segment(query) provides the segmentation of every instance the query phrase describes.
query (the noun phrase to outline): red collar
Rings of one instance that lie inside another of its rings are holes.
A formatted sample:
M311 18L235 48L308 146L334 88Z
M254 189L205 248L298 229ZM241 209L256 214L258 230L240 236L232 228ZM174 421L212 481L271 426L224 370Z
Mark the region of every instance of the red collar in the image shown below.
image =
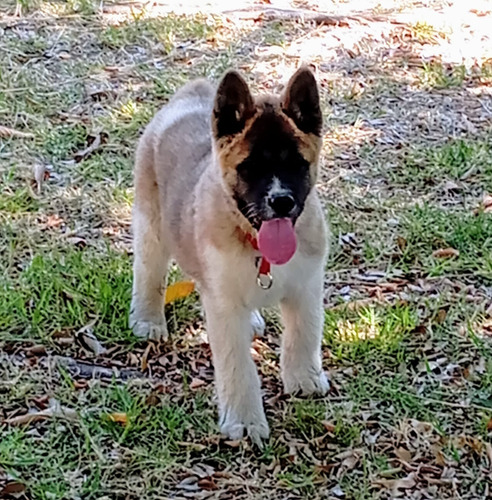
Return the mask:
M269 289L272 285L273 280L271 273L271 266L270 262L265 259L262 255L260 259L259 265L257 265L258 272L257 277L257 284L263 289ZM253 236L249 233L242 231L239 227L237 229L241 240L246 241L251 245L254 250L259 250L257 238Z
M260 264L258 270L259 275L269 275L271 270L271 266L269 261L267 261L262 255ZM251 245L255 250L259 250L257 239L257 238L248 233L247 232L245 238Z

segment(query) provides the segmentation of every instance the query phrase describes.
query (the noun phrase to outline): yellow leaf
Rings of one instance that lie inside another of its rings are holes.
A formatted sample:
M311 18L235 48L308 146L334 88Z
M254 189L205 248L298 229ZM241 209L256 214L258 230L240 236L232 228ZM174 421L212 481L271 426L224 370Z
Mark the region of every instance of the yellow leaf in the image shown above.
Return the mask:
M459 252L458 250L450 247L448 248L442 248L437 250L432 253L433 258L443 258L441 259L449 258L458 257L460 253Z
M165 305L175 301L186 297L190 295L194 291L195 287L194 283L190 281L182 281L173 284L167 287L165 295Z
M128 421L128 418L126 413L116 412L114 413L108 414L108 418L113 422L119 423L123 425L126 425Z

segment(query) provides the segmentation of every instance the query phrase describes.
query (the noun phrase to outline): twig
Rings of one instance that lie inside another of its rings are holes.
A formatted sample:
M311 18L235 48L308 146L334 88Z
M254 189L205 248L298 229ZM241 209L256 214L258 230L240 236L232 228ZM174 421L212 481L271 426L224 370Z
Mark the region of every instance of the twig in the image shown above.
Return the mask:
M24 414L4 420L4 423L8 425L15 426L28 425L43 420L55 417L60 418L64 418L72 421L78 418L77 412L70 408L62 407L58 401L53 400L51 406L45 410Z
M404 392L403 391L399 394L404 394L410 396L416 397L421 400L427 403L432 404L437 404L445 406L467 410L473 409L490 412L492 408L484 406L471 403L469 404L454 403L449 401L441 400L436 399L423 396L416 394Z
M92 74L83 76L63 81L53 82L43 86L46 87L58 87L64 85L68 85L74 83L80 82L85 80L91 78ZM29 90L34 90L34 87L30 86L21 87L7 88L0 89L4 93L8 93L10 94L19 92L23 92Z
M220 12L223 15L233 15L238 17L243 20L259 20L270 21L279 20L313 22L319 25L326 25L346 27L350 26L350 21L361 24L367 24L371 22L390 22L394 24L401 24L400 22L383 18L379 16L366 16L362 15L354 16L348 16L332 15L322 12L315 12L310 10L269 8L265 9L256 9L245 8L241 9L233 9Z
M66 357L56 356L55 359L55 363L65 368L74 376L88 379L95 378L101 378L110 379L114 377L123 380L129 380L127 379L142 377L142 373L138 371L130 369L123 369L119 370L113 369L103 366L97 365Z
M35 138L34 134L24 132L4 126L0 125L0 137L3 138Z

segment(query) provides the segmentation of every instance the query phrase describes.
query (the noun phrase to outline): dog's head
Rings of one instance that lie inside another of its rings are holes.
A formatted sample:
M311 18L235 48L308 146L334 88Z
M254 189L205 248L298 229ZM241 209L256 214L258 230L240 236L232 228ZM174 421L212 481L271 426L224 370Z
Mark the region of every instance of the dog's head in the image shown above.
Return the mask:
M293 75L281 97L269 96L253 98L244 79L235 71L228 72L221 81L216 94L212 120L214 146L221 169L225 187L233 197L239 210L254 228L258 229L263 221L275 218L291 218L294 223L303 210L305 201L317 178L317 163L321 145L322 118L316 81L311 71L306 67L302 67Z

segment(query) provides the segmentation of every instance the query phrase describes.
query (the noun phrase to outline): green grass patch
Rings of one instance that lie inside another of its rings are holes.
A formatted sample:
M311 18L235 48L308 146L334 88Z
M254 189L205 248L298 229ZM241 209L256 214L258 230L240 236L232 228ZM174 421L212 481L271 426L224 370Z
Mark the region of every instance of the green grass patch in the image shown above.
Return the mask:
M50 341L53 335L67 330L71 332L80 328L90 322L96 320L95 332L102 340L131 340L132 336L127 324L127 318L130 301L131 281L131 264L127 256L108 249L106 254L93 253L89 250L76 250L70 249L55 251L49 254L36 255L20 274L16 281L4 277L0 284L0 329L4 338L35 338L41 340Z
M401 236L406 240L399 264L407 269L414 268L419 268L431 275L441 275L445 273L472 273L487 280L492 279L492 218L490 214L480 213L476 215L471 211L465 211L454 212L427 205L415 207L402 217L401 224ZM437 250L450 247L456 249L459 253L458 257L444 258L433 257L433 252Z
M103 46L113 49L121 49L128 45L152 46L158 44L162 53L169 54L181 41L198 41L206 39L213 33L214 24L212 19L200 14L193 16L184 16L171 13L159 18L145 18L141 15L135 14L133 19L114 26L110 26L100 33L100 40Z
M50 343L54 337L72 333L89 323L95 321L94 329L97 336L104 341L126 341L132 343L137 341L129 329L127 320L131 297L132 277L131 259L125 254L117 252L108 247L105 254L88 248L81 250L69 248L50 253L45 253L34 256L28 266L11 278L4 277L0 283L0 339L35 339ZM198 319L200 312L196 293L184 299L175 302L166 306L166 315L171 331L178 331ZM173 282L184 277L177 268L172 268L168 282Z
M366 366L356 373L352 379L348 381L347 390L351 400L357 404L363 405L370 401L379 414L390 420L405 417L414 418L425 421L433 421L433 411L426 406L424 400L416 394L416 390L404 374L384 374L374 359L374 368Z
M457 66L450 64L446 64L438 62L431 62L429 63L424 63L420 76L420 84L426 88L437 89L443 89L463 86L466 76L466 68L462 65Z
M60 125L46 129L43 134L43 148L44 152L51 161L62 160L71 160L73 153L86 147L88 132L85 126L80 123L75 125Z
M348 309L328 309L325 313L325 326L324 341L336 360L354 363L364 363L376 359L390 366L398 364L408 356L406 341L419 322L416 313L410 306L390 306L386 308L381 306L360 309L355 311Z
M447 180L458 181L466 179L468 188L476 184L488 191L492 190L492 141L485 139L453 139L441 145L422 147L411 147L396 168L388 169L387 173L390 177L392 183L403 184L413 189L426 190L442 184Z
M133 157L128 157L124 155L125 151L120 153L115 151L108 150L103 147L102 149L81 162L77 166L75 172L78 176L82 176L88 183L94 183L109 182L113 185L117 186L113 193L113 202L121 201L129 204L126 191L119 188L126 188L132 184L133 174ZM73 166L69 170L74 171Z
M13 189L8 186L4 186L0 199L0 213L10 214L8 215L20 214L37 211L39 207L39 203L37 199L33 197L32 193L28 187L17 189Z
M49 500L71 498L78 496L89 499L101 498L101 494L113 495L109 474L117 474L110 479L132 494L153 494L162 493L165 484L173 481L172 475L180 465L188 464L194 452L180 443L201 440L215 429L215 418L213 406L208 399L200 395L180 401L174 401L167 397L152 398L152 405L148 404L151 390L134 385L115 385L105 388L96 384L86 392L72 394L70 405L77 407L79 418L73 422L60 420L48 421L40 427L41 433L30 433L20 429L0 427L0 465L7 473L26 486L29 493L32 497ZM111 422L108 416L116 412L126 414L126 423ZM141 475L143 466L148 471Z

